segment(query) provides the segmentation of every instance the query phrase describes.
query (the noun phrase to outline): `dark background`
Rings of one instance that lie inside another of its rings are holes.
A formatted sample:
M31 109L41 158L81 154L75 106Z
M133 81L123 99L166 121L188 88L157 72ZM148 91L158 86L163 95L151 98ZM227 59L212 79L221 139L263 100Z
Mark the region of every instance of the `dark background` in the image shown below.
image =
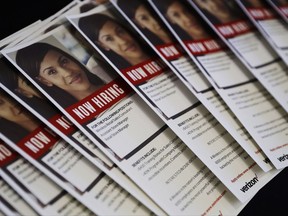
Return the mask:
M52 0L46 1L36 0L12 1L8 1L2 2L0 9L0 21L1 25L0 29L0 40L33 23L38 20L43 20L48 17L60 10L72 1L70 0L60 0L56 1ZM239 216L254 215L260 216L263 215L287 215L288 209L288 201L287 197L288 191L288 168L286 168L259 191L255 196L248 204L240 213Z

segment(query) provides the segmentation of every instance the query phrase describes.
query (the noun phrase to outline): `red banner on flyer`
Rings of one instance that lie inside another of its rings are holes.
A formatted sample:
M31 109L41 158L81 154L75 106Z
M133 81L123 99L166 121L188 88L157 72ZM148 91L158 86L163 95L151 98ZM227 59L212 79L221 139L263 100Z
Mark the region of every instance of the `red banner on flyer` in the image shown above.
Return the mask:
M249 13L254 19L259 20L264 20L273 19L275 18L275 14L270 10L266 8L249 8L247 9Z
M15 160L16 157L17 159L18 154L16 152L12 151L12 149L6 144L2 141L0 141L0 167L4 167L6 164L10 163L10 162Z
M126 78L134 85L138 85L154 77L159 75L163 72L167 70L167 65L160 59L151 59L149 60L131 67L125 69L121 71Z
M216 52L223 50L224 50L225 46L224 44L216 40L212 39L202 39L204 40L200 40L186 41L184 42L186 47L187 47L192 54L197 56L198 55L203 55Z
M215 26L220 33L226 38L229 38L237 36L253 31L255 28L248 22L244 20L240 20L238 21L232 22L224 24L217 25Z
M288 17L288 5L284 5L286 6L281 6L280 9L285 16Z
M180 58L183 54L182 48L181 48L175 44L171 43L172 44L168 44L160 45L156 46L156 48L167 61L172 60Z
M59 141L60 137L59 137L47 127L39 127L27 136L22 139L21 141L16 144L20 148L30 156L35 159L37 159L43 155Z
M68 119L64 116L59 114L60 115L56 115L49 119L49 122L65 135L68 135L72 133L77 130L76 126Z
M104 111L109 108L129 94L130 94L132 90L130 86L124 82L125 81L120 78L109 83L97 91L86 98L75 104L67 108L66 110L75 120L81 124L86 122L97 116Z

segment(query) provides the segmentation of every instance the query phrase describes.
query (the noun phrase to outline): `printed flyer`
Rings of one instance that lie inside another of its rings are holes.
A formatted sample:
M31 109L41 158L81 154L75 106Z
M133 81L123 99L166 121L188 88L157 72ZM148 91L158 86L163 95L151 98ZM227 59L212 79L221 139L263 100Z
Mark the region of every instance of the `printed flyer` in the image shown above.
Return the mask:
M96 214L102 214L117 215L121 214L138 215L149 215L151 212L114 181L97 168L75 149L62 139L49 128L45 126L34 117L31 113L15 100L1 90L1 123L0 136L2 140L14 149L36 167L83 204Z
M127 5L125 0L111 1L116 7L120 11L142 36L146 41L159 55L162 59L164 61L170 66L171 70L176 69L174 71L187 87L203 104L232 136L265 172L272 169L272 165L267 162L267 156L260 152L260 148L251 137L240 122L238 120L215 90L211 86L209 82L202 73L201 71L195 72L197 71L192 68L197 67L186 53L182 51L177 47L181 46L173 35L169 34L169 29L165 27L160 19L145 2L137 0L131 0ZM155 39L158 35L164 39L156 41ZM197 87L201 82L201 90ZM162 1L168 4L171 1ZM177 1L180 5L182 2ZM150 22L145 21L150 19Z
M155 213L156 214L165 214L133 181L119 169L116 164L111 161L105 154L66 117L40 92L35 88L33 86L29 80L18 71L8 62L6 62L2 59L0 59L0 87L46 124L50 128L68 143L76 149L92 163L104 172L126 190Z
M258 29L262 33L265 38L270 44L285 63L288 66L288 40L287 42L288 34L288 26L286 22L275 12L267 2L258 0L238 0L236 1L243 10Z
M7 66L0 73L0 78L5 86L4 89L21 103L35 115L42 120L60 136L75 148L89 160L125 189L143 204L145 205L156 214L161 215L165 214L162 209L161 209L121 170L86 136L62 114L53 108L49 108L51 105L57 109L54 104L49 105L44 96L34 88L30 88L30 82L24 76L19 73L11 71L7 74ZM79 13L90 7L91 0L86 0L79 3L67 6L44 22L47 24L42 24L39 29L30 34L30 37L26 37L20 41L23 43L44 34L59 26L63 27L53 35L59 41L85 64L93 72L103 70L106 68L100 67L99 56L91 56L92 51L85 47L85 42L76 30L70 23L65 16L72 13ZM103 72L97 74L106 81L113 79ZM32 95L25 92L21 94L22 89L29 87L29 91L33 91ZM21 81L24 85L21 86L19 91L17 79ZM7 48L12 47L8 44Z
M288 166L284 163L280 164L279 158L283 156L283 147L286 142L285 129L288 123L285 123L286 113L270 95L259 82L253 77L249 76L249 72L242 64L239 60L218 38L213 32L205 30L208 29L194 9L188 3L171 0L167 1L157 0L151 0L150 2L177 38L183 47L198 66L206 77L214 87L219 94L243 124L249 133L255 140L261 148L249 149L257 155L264 151L269 159L265 158L263 162L267 163L270 159L277 168ZM183 20L190 24L197 27L195 32L190 32L190 37L187 30L185 34L178 30L179 28L184 32L186 26L183 24ZM182 14L182 19L175 18L179 13ZM279 121L284 122L284 124L279 124ZM213 47L208 45L214 43Z
M0 213L1 211L4 213L0 214L1 215L14 215L33 216L38 216L38 214L24 201L20 195L16 193L11 186L0 177L0 189L1 193L0 198L1 202L0 209Z
M288 24L288 1L286 0L266 0L276 11Z
M288 77L287 66L253 24L234 0L221 1L217 0L209 0L210 5L198 0L187 0L193 6L203 18L213 29L219 36L230 48L249 70L260 82L286 111L288 111Z
M117 13L112 5L108 5L73 17L67 17L73 22L78 23L79 31L82 31L83 35L90 39L90 43L97 49L128 83L167 124L204 163L232 192L237 198L243 202L253 196L260 188L257 184L248 191L241 191L246 182L258 176L257 178L263 175L262 171L259 167L230 135L214 117L195 97L191 100L193 96L189 91L177 77L153 51L141 41L134 38L141 38L135 35L136 32L129 29L129 25L119 16L112 16ZM240 179L236 177L243 172ZM97 36L93 35L97 32ZM145 50L141 47L145 46ZM126 62L122 62L124 58Z
M18 215L64 215L77 215L79 214L90 215L94 214L90 210L80 203L63 189L61 188L49 178L41 172L28 161L22 157L9 146L1 140L0 147L0 153L1 157L0 166L0 172L1 176L6 183L1 187L1 196L5 199L10 199L9 205L15 205L14 210L26 210ZM18 202L22 205L17 208ZM25 201L28 207L25 207ZM32 210L28 210L32 207Z
M171 215L186 215L192 212L196 214L237 214L244 206L221 182L164 123L155 113L104 60L95 65L97 74L92 74L83 64L79 64L79 60L76 55L72 55L70 51L53 36L61 30L62 26L23 44L14 47L9 50L2 50L5 57L14 64L21 73L26 77L77 126L81 129L83 133L109 157L164 210ZM46 61L40 71L25 66L29 62L37 59ZM248 186L243 185L245 193ZM103 79L108 76L113 79ZM262 181L259 175L259 185ZM33 71L39 75L32 75ZM258 187L257 183L255 179L255 186ZM109 68L105 71L101 68ZM29 59L20 60L24 57Z

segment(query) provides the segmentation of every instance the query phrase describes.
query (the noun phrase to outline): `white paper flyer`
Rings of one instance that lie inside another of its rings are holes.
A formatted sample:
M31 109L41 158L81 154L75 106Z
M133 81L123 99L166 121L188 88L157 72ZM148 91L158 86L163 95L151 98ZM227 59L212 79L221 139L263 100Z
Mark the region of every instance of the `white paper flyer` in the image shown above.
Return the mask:
M33 216L38 216L39 214L38 215L25 200L20 196L19 195L8 183L3 180L1 175L0 180L0 198L1 200L0 211L3 212L2 215L14 215Z
M258 29L264 37L270 44L285 63L288 66L288 40L287 42L288 34L288 26L286 22L275 12L271 6L264 1L242 0L238 0L236 1L243 10Z
M19 212L19 215L32 215L33 211L37 215L76 215L80 214L89 215L93 214L90 210L80 203L63 189L61 188L49 178L41 172L28 161L21 156L5 143L1 140L0 149L1 158L0 167L0 172L1 176L6 183L5 189L1 187L1 195L11 199L9 203L11 206L15 205L15 210L22 211L25 212ZM26 202L32 207L32 211L22 202ZM12 195L14 189L14 193L18 193L19 195ZM22 206L17 207L19 201ZM21 197L23 198L21 202Z
M251 137L225 103L202 73L199 69L193 69L198 66L192 62L190 58L180 46L181 46L178 42L175 37L169 34L169 29L165 27L165 24L161 22L160 18L154 13L149 5L142 1L137 0L129 1L129 4L126 4L126 1L119 0L115 1L111 1L120 11L142 36L146 41L159 55L170 67L174 71L187 87L203 104L243 148L264 171L268 171L273 167L268 162L267 156L263 152L259 153L260 148ZM155 40L157 36L164 39ZM169 1L162 1L168 4ZM149 22L145 20L154 20ZM182 3L177 1L180 5Z
M239 79L231 77L228 79L235 82L235 88L224 88L230 86L221 84L217 78L217 73L214 77L213 68L209 68L205 60L205 56L197 56L197 61L206 68L205 72L218 91L231 107L231 108L238 117L238 118L250 133L251 135L278 170L288 165L287 154L288 149L287 140L287 112L274 100L275 98L264 89L260 83L255 82L250 84L236 86L239 84ZM277 81L279 73L287 73L287 71L269 70L269 68L279 65L279 60L270 64L263 65L259 68L255 68L253 75L257 69L257 75L254 76L257 78L263 75L266 77L275 75L275 78L268 78L273 82L282 82L282 87L287 88L284 84L286 80L285 76L280 75L283 79ZM263 60L266 58L260 59L262 58L253 52L256 51L260 51L260 48L252 47L250 42L257 44L262 44L260 34L258 39L255 38L250 40L245 43L246 40L239 39L238 46L246 47L246 51L252 55L249 59L253 62L253 59ZM237 32L233 38L244 37L250 34L255 35L254 30L253 32L250 27L244 31L244 27L238 30L241 32L240 36ZM218 1L214 1L219 6L223 4ZM267 51L262 53L268 55ZM238 22L247 22L242 20ZM192 1L189 2L193 5ZM231 10L225 10L226 12ZM218 28L214 28L215 31ZM259 80L261 83L261 77Z
M112 5L102 7L92 10L87 13L68 17L89 41L108 61L128 83L165 122L188 146L233 193L237 198L243 202L253 195L256 191L260 189L257 184L249 190L245 192L241 190L246 183L257 176L261 176L263 173L259 167L213 116L193 95L159 57L143 41L132 38L139 38L129 25L120 15L116 16L117 12ZM237 169L231 168L237 164ZM242 178L237 178L240 174ZM143 48L145 45L145 52Z
M98 65L97 76L94 75L78 63L79 59L70 54L69 50L53 36L62 27L59 27L46 34L10 50L5 50L5 55L24 75L78 127L105 153L166 212L171 215L186 215L192 212L196 214L237 214L245 204L241 204L225 186L219 180L164 123L151 109L108 64L103 61ZM39 58L44 47L55 50L51 54L57 54L56 59L49 55L48 60L56 60L55 70L45 64L45 75L52 75L61 71L65 73L64 67L70 68L70 62L74 65L71 69L77 65L83 70L70 70L76 72L71 78L67 79L68 83L73 83L72 87L86 87L77 92L70 89L69 94L59 88L55 88L56 82L52 85L33 76L30 70L19 62L22 51L28 50L29 54L23 57ZM86 71L93 85L86 91L87 80L82 71ZM104 84L98 76L104 78L109 75L115 78ZM104 73L100 66L110 69ZM36 52L29 50L36 48ZM18 59L16 64L15 59Z
M166 1L154 0L149 2L154 3L155 9L166 22L181 44L190 56L226 103L231 109L257 143L259 149L249 149L256 155L263 151L269 159L263 160L266 161L270 159L277 168L285 167L287 164L278 160L283 156L283 148L287 142L285 128L287 128L287 123L285 123L286 113L279 105L269 94L265 89L253 76L249 76L249 72L239 60L218 38L211 30L204 25L203 21L189 4L172 0ZM189 20L190 25L197 26L197 31L192 32L184 31L186 29L181 20ZM184 18L179 20L172 15L181 13ZM179 31L180 27L183 32ZM281 124L278 122L285 122Z
M1 139L15 150L26 159L74 197L96 214L102 214L117 215L121 214L140 215L147 215L152 212L146 208L137 200L121 187L113 180L95 166L75 149L37 119L25 108L6 93L1 91L1 105L3 108L1 111Z
M116 164L112 161L86 136L48 100L45 97L41 92L34 88L30 81L24 76L12 65L0 58L0 87L41 120L64 140L76 149L92 163L120 185L131 194L150 209L156 214L165 214L133 181L119 169Z
M219 36L234 53L269 92L286 111L288 111L288 77L287 66L270 45L249 19L239 6L234 0L221 1L217 0L208 0L209 4L198 0L188 0L192 5Z
M266 0L276 11L288 24L288 1L286 0Z

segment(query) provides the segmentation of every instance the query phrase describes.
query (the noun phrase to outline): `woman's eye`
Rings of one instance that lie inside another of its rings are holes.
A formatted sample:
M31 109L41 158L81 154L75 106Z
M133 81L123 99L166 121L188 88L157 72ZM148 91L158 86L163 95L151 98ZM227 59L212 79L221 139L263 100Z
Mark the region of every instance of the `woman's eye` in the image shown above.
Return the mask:
M120 28L119 28L117 32L120 36L121 35L126 34L126 31L124 29Z
M48 75L52 75L56 74L56 70L52 70L52 69L47 72Z
M109 37L105 37L104 40L107 42L111 42L112 41L112 37L108 36Z
M148 17L147 16L143 16L139 18L143 21L149 20L148 19Z
M66 58L62 58L61 60L61 64L62 66L68 63L70 61Z
M178 18L179 16L180 15L176 12L174 12L172 13L171 11L170 16L172 18Z

